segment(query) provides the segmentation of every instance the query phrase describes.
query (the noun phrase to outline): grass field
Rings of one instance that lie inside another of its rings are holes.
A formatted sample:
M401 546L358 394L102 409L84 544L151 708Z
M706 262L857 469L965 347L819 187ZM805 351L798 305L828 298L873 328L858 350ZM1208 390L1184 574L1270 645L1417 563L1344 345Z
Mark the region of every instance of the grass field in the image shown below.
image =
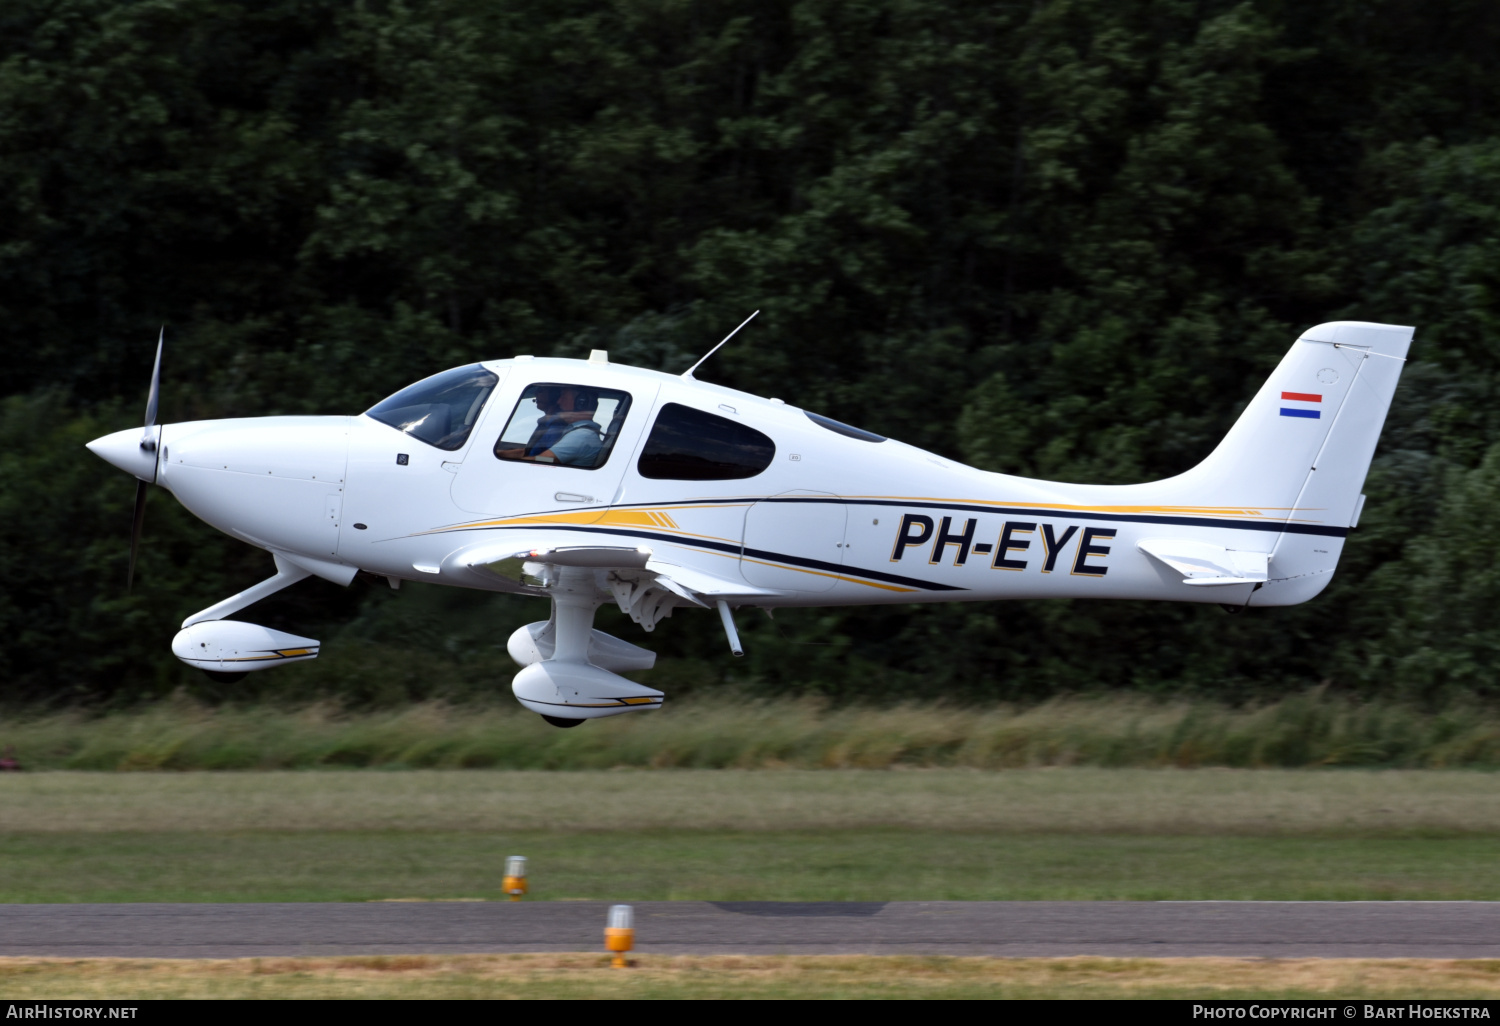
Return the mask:
M226 901L343 901L474 898L500 901L504 855L515 853L530 857L532 900L1178 900L1245 899L1271 900L1500 899L1500 869L1495 838L1287 838L1089 835L1002 835L873 829L830 832L618 832L380 833L358 832L8 835L0 840L0 902Z
M182 699L113 712L10 710L0 714L0 745L14 745L23 764L31 768L89 770L290 769L337 767L546 769L669 768L817 768L960 767L994 769L1044 766L1289 768L1327 766L1373 766L1419 768L1500 768L1500 709L1471 699L1430 710L1385 700L1354 701L1316 691L1257 706L1236 708L1206 699L1157 701L1125 696L1069 698L1023 708L1001 705L967 708L926 703L889 707L830 707L816 701L701 699L670 703L660 711L610 718L573 730L558 731L509 701L465 707L429 702L385 710L351 711L329 703L290 708L268 705L210 707Z
M1476 771L1053 769L1018 770L632 770L561 772L470 770L134 773L49 772L0 775L0 902L499 899L504 855L530 856L533 900L1308 899L1500 899L1500 777ZM9 999L220 997L303 998L691 997L1500 998L1500 961L1009 958L642 956L631 970L610 970L597 954L216 960L0 959L0 993Z
M609 969L605 956L583 954L209 960L0 959L0 991L10 1000L197 998L700 998L1159 998L1163 999L1302 998L1327 999L1500 998L1500 961L1366 960L1111 959L1107 958L1014 959L890 956L643 956L630 969Z
M499 898L504 855L530 856L534 898L775 900L1147 899L1500 899L1500 782L1493 774L1461 771L1367 771L1103 770L1080 768L1015 771L669 771L535 772L477 771L197 773L41 773L0 775L0 901L267 901Z

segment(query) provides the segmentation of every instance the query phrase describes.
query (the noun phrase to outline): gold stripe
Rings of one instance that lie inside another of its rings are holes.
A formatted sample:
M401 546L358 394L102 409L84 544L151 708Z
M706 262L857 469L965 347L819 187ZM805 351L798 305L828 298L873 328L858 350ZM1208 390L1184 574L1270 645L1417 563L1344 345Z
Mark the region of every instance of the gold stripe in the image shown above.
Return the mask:
M665 508L638 507L626 509L563 511L464 523L435 529L419 534L438 533L454 530L501 526L591 525L663 527L693 537L732 542L738 540L684 531L665 510L724 509L752 505L756 500L736 498L713 502L694 501L690 504L675 504ZM1321 510L1315 507L1233 507L1178 505L1094 505L1070 503L972 499L926 496L850 495L839 498L881 501L895 505L912 502L930 502L947 504L1042 510L1051 509L1070 512L1160 515L1192 515L1217 518L1255 518ZM1276 519L1302 519L1277 516Z
M558 512L464 523L417 532L413 536L492 527L579 525L586 526L645 527L660 530L665 529L687 537L738 544L740 539L684 531L671 516L657 510L633 509L629 510L609 510L601 515L593 512ZM698 506L690 508L732 508L738 504L726 504L714 507Z
M928 497L862 495L844 498L885 501L895 505L908 502L933 502L950 504L977 505L1033 509L1055 509L1076 512L1165 514L1186 513L1207 516L1243 517L1258 517L1277 512L1313 511L1321 508L1281 507L1264 507L1254 508L1177 505L1089 505L1050 502L1036 502Z
M265 661L304 656L317 654L316 650L308 649L290 649L286 650L277 650L269 654L263 655L234 657L224 658L219 661L225 662L252 661Z

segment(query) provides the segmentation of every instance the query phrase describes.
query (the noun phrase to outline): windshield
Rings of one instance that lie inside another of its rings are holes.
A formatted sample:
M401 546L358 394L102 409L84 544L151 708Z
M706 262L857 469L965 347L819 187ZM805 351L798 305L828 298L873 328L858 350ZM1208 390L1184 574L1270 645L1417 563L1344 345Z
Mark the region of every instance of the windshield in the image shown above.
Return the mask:
M488 398L499 378L479 364L443 371L398 392L366 411L366 415L440 449L451 451L461 448L468 439Z

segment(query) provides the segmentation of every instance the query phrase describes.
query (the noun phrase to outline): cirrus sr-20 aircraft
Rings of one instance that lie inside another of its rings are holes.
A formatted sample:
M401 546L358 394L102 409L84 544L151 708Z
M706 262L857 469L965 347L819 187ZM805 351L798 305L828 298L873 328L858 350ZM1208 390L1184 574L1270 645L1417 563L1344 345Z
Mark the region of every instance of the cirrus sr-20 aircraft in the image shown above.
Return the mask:
M94 453L138 479L131 574L148 484L161 485L204 522L273 555L275 576L188 617L171 645L177 657L222 679L317 657L319 642L225 617L311 575L347 586L361 570L383 577L551 598L551 618L517 628L507 648L522 668L511 684L519 702L557 726L661 706L663 693L619 675L652 667L654 653L592 628L596 608L612 601L647 633L678 608L717 611L734 654L742 654L732 613L736 608L1058 598L1153 599L1254 607L1304 603L1325 589L1363 505L1362 487L1411 339L1411 327L1336 321L1304 331L1215 450L1200 465L1167 480L1124 486L1046 482L981 471L788 404L681 376L611 363L601 350L584 360L517 357L450 369L411 385L358 416L286 416L157 424L160 343L144 428L116 432L88 443Z

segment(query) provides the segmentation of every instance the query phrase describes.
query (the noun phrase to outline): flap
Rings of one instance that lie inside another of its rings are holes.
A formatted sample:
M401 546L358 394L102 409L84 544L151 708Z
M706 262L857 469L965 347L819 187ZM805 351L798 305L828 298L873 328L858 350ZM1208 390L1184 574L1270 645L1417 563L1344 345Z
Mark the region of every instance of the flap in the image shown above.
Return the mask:
M1176 539L1146 539L1138 543L1139 549L1180 574L1185 584L1201 586L1230 585L1265 582L1268 577L1269 553L1232 550L1203 541Z
M751 585L741 579L737 581L716 576L700 570L670 564L653 558L646 565L647 572L655 573L663 586L684 597L693 598L683 592L710 599L749 598L775 596L781 593Z
M524 585L539 586L540 565L550 565L620 571L627 579L641 583L655 581L662 588L692 603L708 606L720 598L732 601L774 597L782 593L750 585L744 581L666 562L655 557L649 547L577 544L578 533L563 536L538 533L500 542L490 542L450 554L446 563L485 571ZM730 563L734 568L734 577L738 578L737 563Z
M630 546L572 544L575 536L568 538L525 537L493 542L458 550L447 557L445 565L483 569L510 580L521 581L525 564L532 563L600 569L642 570L651 556L650 548Z
M644 569L653 551L647 547L587 545L552 546L537 548L514 554L528 561L563 566L602 569Z

